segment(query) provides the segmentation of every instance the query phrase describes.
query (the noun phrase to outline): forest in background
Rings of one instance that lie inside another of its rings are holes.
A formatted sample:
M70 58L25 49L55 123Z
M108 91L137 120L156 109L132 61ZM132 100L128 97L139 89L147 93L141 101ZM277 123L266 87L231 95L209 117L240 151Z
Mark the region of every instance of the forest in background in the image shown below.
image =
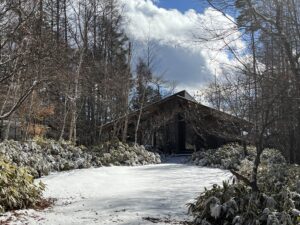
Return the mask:
M33 141L1 141L1 186L3 190L0 205L0 212L16 209L34 207L42 200L43 184L35 184L32 175L38 177L56 171L112 165L141 165L160 162L160 155L149 152L142 146L137 145L137 132L144 106L160 99L174 90L171 84L153 72L153 54L151 43L147 43L146 57L139 60L135 67L132 63L132 44L125 33L123 24L127 19L123 17L122 6L115 0L85 0L76 2L69 0L10 0L0 2L0 140L6 140L17 127L20 132L15 134L15 139L27 140L34 136L45 137L52 139L37 138ZM223 48L234 61L229 65L222 65L222 73L203 91L205 100L215 108L251 122L252 130L241 132L243 146L233 144L194 153L191 160L197 165L217 167L230 170L234 177L232 181L224 181L223 186L213 185L212 189L207 189L188 207L194 218L193 224L205 225L242 224L261 224L292 225L300 223L300 184L299 180L300 144L300 2L296 0L208 0L204 1L231 22L231 26L216 29L207 24L199 24L208 32L194 38L198 41L208 43L223 42ZM75 144L94 145L101 141L102 125L119 117L125 118L122 130L122 142L126 141L127 123L126 116L135 109L138 114L135 131L135 143L130 146L117 140L87 148ZM232 33L244 42L244 46L233 45ZM198 123L202 116L193 117Z
M78 2L65 0L54 0L24 1L2 1L0 11L1 28L0 41L0 84L1 88L0 109L1 139L7 139L13 126L19 128L20 132L14 136L24 140L36 135L59 139L65 139L78 144L92 145L100 140L102 125L161 98L174 90L168 82L153 72L154 51L150 43L146 44L146 57L133 66L132 59L132 44L126 35L123 26L126 21L121 4L116 0L87 0ZM218 31L207 24L202 24L207 32L202 36L194 37L202 42L224 41L224 49L236 62L232 64L223 66L221 74L203 91L207 102L216 108L252 122L255 126L250 133L244 137L246 141L255 143L260 154L265 147L271 146L280 149L291 162L300 162L300 82L299 43L300 39L299 14L300 2L293 0L261 0L257 1L245 0L208 0L208 5L225 16L233 24ZM235 48L227 37L236 34L245 43L243 48ZM126 132L126 120L123 129L123 138Z
M229 112L238 117L243 118L253 123L253 128L250 134L246 135L245 139L255 144L260 155L265 147L274 147L281 150L290 163L300 162L300 36L300 2L295 0L207 0L208 5L226 16L227 20L231 22L232 26L217 30L204 27L208 34L197 38L202 42L209 42L222 41L225 50L235 59L235 63L228 65L223 65L223 74L216 76L215 80L203 91L204 97L213 107L223 111ZM228 37L237 34L246 45L242 48L237 48L231 44L235 39L228 41Z
M131 61L132 55L132 45L125 33L123 25L126 21L122 13L122 6L117 0L87 0L81 1L57 0L45 0L35 1L16 0L12 1L1 1L0 6L0 93L0 136L2 140L12 136L16 139L25 140L33 136L45 136L56 139L65 139L75 143L89 145L99 142L101 135L101 126L106 123L129 113L146 104L160 99L174 90L173 86L161 76L153 74L154 56L151 43L147 43L147 56L137 62L135 67Z

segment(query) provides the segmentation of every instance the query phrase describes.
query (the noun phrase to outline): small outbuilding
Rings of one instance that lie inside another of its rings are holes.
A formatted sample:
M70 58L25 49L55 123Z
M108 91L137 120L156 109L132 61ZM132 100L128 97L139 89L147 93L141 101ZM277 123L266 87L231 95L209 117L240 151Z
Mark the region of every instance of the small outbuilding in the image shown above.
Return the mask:
M250 123L226 113L203 105L197 102L190 94L185 91L181 91L152 104L146 106L140 109L114 121L106 124L102 126L102 135L105 139L116 137L121 139L125 137L126 141L134 142L135 138L137 122L140 114L140 121L137 136L137 143L154 148L166 153L171 153L182 154L209 148L215 148L227 143L234 142L243 142L242 132L248 131L252 127Z

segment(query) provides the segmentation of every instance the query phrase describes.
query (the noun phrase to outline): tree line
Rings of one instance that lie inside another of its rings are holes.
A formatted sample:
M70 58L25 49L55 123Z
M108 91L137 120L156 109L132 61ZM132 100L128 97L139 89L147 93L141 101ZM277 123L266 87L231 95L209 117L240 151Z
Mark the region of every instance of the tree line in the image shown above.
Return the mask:
M226 19L231 20L233 26L220 35L221 31L212 31L210 41L218 39L223 42L226 49L235 61L234 65L226 65L224 76L219 76L208 87L205 94L206 100L216 107L224 111L230 112L253 123L253 128L250 134L245 138L255 143L258 153L256 164L259 164L259 157L265 147L275 147L281 150L291 163L300 162L300 47L300 2L295 0L212 0L207 0L208 4L217 11L229 15ZM235 48L226 37L229 33L237 33L246 45L244 50ZM254 170L254 176L258 172Z
M14 127L19 133L14 135L24 140L36 135L68 140L75 143L88 144L94 144L101 140L101 126L108 122L120 117L125 116L131 111L138 108L144 104L161 98L164 94L163 90L167 83L162 77L155 76L149 57L140 59L136 67L132 68L132 44L125 32L124 27L125 19L122 12L122 7L117 0L85 0L81 1L61 0L8 0L0 2L0 139L8 139ZM123 128L126 137L126 122Z

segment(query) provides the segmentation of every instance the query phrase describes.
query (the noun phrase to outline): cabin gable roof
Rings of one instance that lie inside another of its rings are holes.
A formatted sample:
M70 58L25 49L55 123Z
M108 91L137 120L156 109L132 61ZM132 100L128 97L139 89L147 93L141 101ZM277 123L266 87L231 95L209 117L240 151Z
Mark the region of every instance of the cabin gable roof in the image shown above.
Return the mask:
M249 122L227 113L204 105L196 101L195 98L190 95L186 90L182 90L182 91L176 93L160 100L151 104L147 105L142 108L143 114L143 116L148 115L156 111L162 110L162 106L168 103L174 102L174 103L178 102L182 103L189 104L199 107L204 111L211 115L214 115L215 117L222 118L225 120L230 120L242 123L249 124L251 124ZM104 128L109 127L114 123L125 118L127 116L124 116L112 121L107 123L102 126ZM130 119L131 118L138 115L140 111L140 109L137 110L128 114L127 117Z

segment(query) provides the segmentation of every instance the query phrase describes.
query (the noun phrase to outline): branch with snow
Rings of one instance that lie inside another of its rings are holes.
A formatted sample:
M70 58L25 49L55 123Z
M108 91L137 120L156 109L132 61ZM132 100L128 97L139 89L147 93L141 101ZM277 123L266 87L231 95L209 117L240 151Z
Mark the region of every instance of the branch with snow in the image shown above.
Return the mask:
M40 82L36 81L34 81L31 87L26 90L25 92L12 107L10 110L2 115L0 115L0 120L6 119L7 118L11 116L24 102L32 92L34 89Z

